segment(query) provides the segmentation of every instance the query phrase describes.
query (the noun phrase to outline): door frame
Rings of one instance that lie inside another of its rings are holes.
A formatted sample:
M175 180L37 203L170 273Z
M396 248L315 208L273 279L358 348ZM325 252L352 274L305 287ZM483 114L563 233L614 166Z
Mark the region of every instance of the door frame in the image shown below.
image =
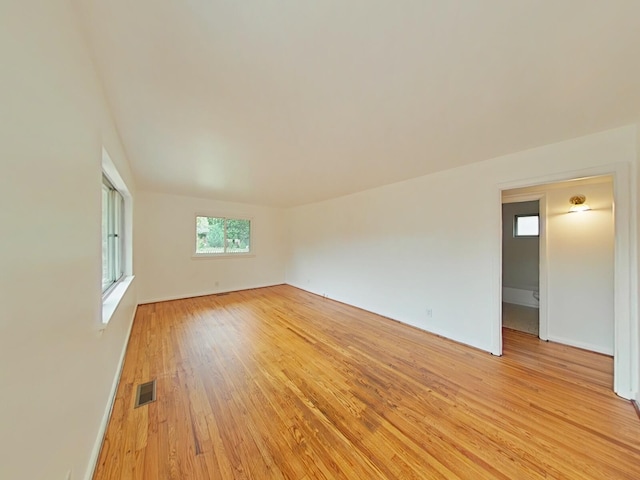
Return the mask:
M636 271L632 266L637 257L632 245L632 213L631 171L629 164L621 162L602 166L531 178L497 184L495 190L495 212L499 217L500 230L496 233L495 256L498 260L496 265L493 285L494 293L494 318L492 322L492 354L502 355L502 321L501 316L502 294L502 191L599 176L613 176L614 249L614 376L613 389L616 394L626 399L634 399L638 387L635 381L638 376L638 329L636 311L638 292L632 287L638 283L632 278Z

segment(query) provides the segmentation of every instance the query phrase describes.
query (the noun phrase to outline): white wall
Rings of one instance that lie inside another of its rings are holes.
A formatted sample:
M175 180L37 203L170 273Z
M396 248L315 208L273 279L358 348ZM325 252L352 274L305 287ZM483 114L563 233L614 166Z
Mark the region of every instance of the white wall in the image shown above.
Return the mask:
M496 323L500 307L497 296L500 286L500 189L521 184L534 184L554 178L561 181L568 172L615 168L620 163L634 168L636 160L635 126L629 126L514 154L324 202L294 208L289 213L291 249L287 270L287 283L364 308L489 351L500 353ZM635 245L635 215L635 211L624 221L632 230ZM623 375L631 375L627 364ZM624 362L630 357L626 350Z
M70 2L59 0L7 0L0 3L0 56L2 63L0 86L0 356L0 479L64 480L71 468L75 479L83 478L87 473L118 366L135 306L135 284L129 291L104 332L100 332L101 310L101 157L104 144L132 192L136 193L129 169L107 109L101 88Z
M139 277L138 291L140 303L179 298L279 284L284 283L285 257L286 252L284 222L284 210L275 208L217 201L208 199L143 192L139 192L136 205L136 270ZM193 258L195 243L195 214L252 217L252 251L255 256L232 258Z
M496 207L490 203L496 197L490 191L479 192L473 175L460 175L456 169L445 172L329 201L292 209L290 213L291 251L287 272L287 282L304 289L373 311L463 342L488 348L491 331L486 322L491 315L491 304L483 300L489 293L490 275L478 282L475 272L492 272L492 257L482 253L490 248L492 237L487 231L487 223ZM465 193L475 191L486 197L472 200ZM499 232L499 217L493 221L493 232ZM427 309L432 309L432 318L427 317Z
M551 189L546 192L547 216L547 245L548 339L555 341L612 355L614 351L614 223L612 207L612 183L585 185L560 189ZM568 214L569 198L577 194L585 194L592 211Z

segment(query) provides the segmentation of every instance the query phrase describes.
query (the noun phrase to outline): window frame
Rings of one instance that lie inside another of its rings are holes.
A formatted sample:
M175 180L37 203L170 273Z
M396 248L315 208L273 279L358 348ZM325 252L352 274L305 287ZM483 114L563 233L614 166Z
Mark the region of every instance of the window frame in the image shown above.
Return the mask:
M104 251L102 253L102 298L106 298L125 277L125 250L126 246L125 241L125 197L113 184L113 183L103 172L102 177L102 192L106 187L108 196L107 201L107 277L105 277L104 266L105 266ZM102 229L101 242L104 242L104 229ZM102 208L102 214L104 219L104 202ZM105 278L108 278L108 282L104 282Z
M229 214L196 213L194 216L193 233L193 251L192 258L240 258L255 257L254 234L255 225L253 217L245 215ZM200 217L224 219L224 236L223 243L225 251L220 253L212 252L198 252L198 218ZM226 242L227 220L244 220L249 222L249 252L228 252Z
M518 214L514 215L513 230L513 238L540 238L540 213L530 213L528 214ZM526 235L518 234L518 219L523 217L536 217L538 222L538 233L534 235Z

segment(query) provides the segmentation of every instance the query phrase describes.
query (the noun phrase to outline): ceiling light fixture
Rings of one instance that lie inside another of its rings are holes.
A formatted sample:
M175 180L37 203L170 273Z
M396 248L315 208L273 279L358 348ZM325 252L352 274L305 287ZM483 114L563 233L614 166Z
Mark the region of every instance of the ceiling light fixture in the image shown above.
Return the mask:
M586 197L580 194L581 195L576 195L571 197L569 201L572 205L569 210L570 213L587 211L592 209L585 203Z

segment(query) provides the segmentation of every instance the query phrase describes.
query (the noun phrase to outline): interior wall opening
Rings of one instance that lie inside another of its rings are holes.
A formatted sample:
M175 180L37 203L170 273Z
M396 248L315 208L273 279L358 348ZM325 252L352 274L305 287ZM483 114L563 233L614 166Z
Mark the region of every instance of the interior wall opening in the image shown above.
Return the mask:
M502 244L502 276L503 280L502 291L502 322L503 328L508 328L532 335L539 336L539 309L540 217L540 201L536 199L530 201L503 203L502 210L503 235Z
M502 286L503 316L503 328L514 328L547 340L607 355L613 357L615 349L615 232L613 176L607 175L506 190L502 192ZM537 209L539 217L539 235L518 235L517 224L522 217L534 217Z

